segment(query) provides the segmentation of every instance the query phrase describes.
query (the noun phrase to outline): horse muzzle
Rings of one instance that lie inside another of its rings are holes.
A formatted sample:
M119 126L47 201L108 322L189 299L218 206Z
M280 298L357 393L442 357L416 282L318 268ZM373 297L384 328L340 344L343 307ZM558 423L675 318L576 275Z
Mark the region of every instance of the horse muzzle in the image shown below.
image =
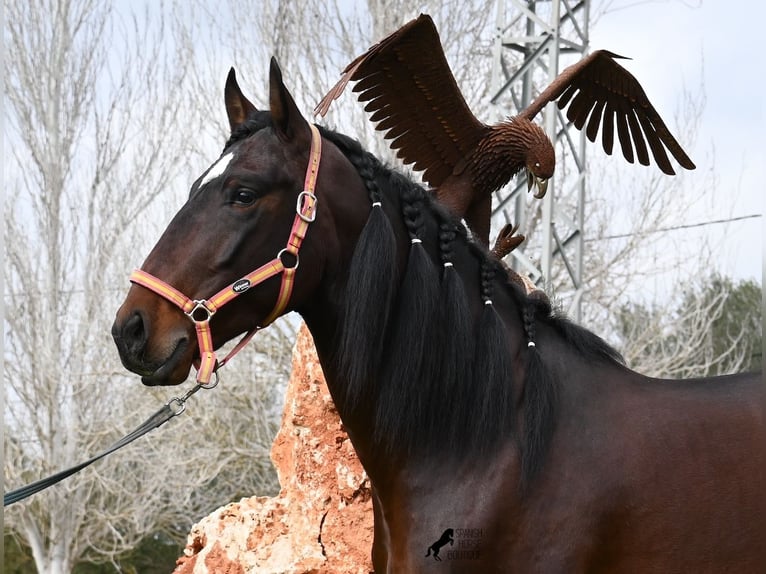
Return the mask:
M152 336L152 321L145 311L138 309L130 310L126 308L127 301L118 312L111 331L121 362L126 369L141 376L142 383L148 386L181 384L188 376L193 362L194 346L190 344L191 338L186 328L155 329L164 334L161 339Z

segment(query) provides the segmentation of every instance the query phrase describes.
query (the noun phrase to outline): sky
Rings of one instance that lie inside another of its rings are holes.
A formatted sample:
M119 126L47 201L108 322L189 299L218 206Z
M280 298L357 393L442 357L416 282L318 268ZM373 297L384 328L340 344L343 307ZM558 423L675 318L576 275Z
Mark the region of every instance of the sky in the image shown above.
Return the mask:
M757 42L766 18L766 5L760 2L693 1L665 0L651 1L620 0L607 3L611 8L590 26L590 44L592 50L604 48L633 59L624 64L640 81L650 99L663 116L671 117L683 86L697 87L703 79L707 100L696 144L688 151L698 168L682 176L702 188L713 167L718 174L719 184L714 194L699 198L700 207L713 207L716 219L763 214L766 183L766 126L764 120L764 91L766 87ZM700 227L719 249L719 270L737 279L755 279L762 282L763 246L762 217ZM709 212L701 219L694 211L688 214L688 224L694 224L710 218ZM595 14L604 2L595 2L591 13Z

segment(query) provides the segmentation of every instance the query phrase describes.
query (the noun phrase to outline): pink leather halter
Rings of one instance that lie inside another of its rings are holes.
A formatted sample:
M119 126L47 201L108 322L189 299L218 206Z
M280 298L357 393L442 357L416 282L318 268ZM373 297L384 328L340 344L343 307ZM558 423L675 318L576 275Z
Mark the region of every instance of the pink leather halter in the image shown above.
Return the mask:
M196 380L200 386L207 386L212 375L246 344L258 330L268 325L283 313L289 302L294 284L294 276L299 264L299 250L310 224L316 217L317 198L314 192L321 155L321 138L317 127L310 123L312 137L309 163L305 177L304 190L298 195L295 217L286 247L280 250L275 258L234 282L207 299L193 300L162 280L140 269L131 274L130 281L154 292L179 307L195 325L200 354ZM282 272L282 282L275 307L265 320L245 335L237 345L222 361L218 362L213 345L209 321L218 309L246 291ZM296 260L292 266L286 265L282 258L285 254L289 254Z

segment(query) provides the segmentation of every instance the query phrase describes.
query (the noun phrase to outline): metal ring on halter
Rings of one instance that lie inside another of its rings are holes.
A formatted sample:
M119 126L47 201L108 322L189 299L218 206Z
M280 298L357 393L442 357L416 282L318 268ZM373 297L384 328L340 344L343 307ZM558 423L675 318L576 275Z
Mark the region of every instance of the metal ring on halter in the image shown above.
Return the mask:
M217 372L218 365L217 367L216 365L216 370L213 371L213 375L215 375L215 380L211 382L206 383L197 383L200 388L207 390L215 388L218 385L219 381L219 376Z
M206 300L192 300L195 305L189 312L185 314L195 323L203 323L210 320L215 313L215 311L210 309L207 305L208 304ZM197 311L203 311L206 315L203 319L199 319L194 316Z
M298 253L294 253L290 251L286 248L282 248L278 253L276 257L280 261L283 266L285 270L293 269L297 269L299 265L299 257ZM282 259L282 254L287 253L295 257L295 262L294 266L290 267L286 265Z
M304 222L310 223L314 221L316 217L316 206L318 201L315 195L308 191L303 191L297 196L296 209L297 214ZM312 199L314 203L308 216L303 214L304 200L305 197Z

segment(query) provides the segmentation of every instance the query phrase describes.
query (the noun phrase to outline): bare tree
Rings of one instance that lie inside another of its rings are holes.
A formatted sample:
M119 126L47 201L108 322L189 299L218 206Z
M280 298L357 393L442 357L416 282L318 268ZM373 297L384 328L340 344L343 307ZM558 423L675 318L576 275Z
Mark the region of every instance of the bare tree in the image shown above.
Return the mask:
M164 21L172 6L147 3L143 11L120 15L107 0L28 1L8 3L5 22L7 57L4 61L9 158L6 162L7 213L4 240L5 329L4 364L6 384L4 476L6 487L16 487L72 465L108 446L157 408L153 397L167 394L141 390L120 366L108 330L127 285L127 273L139 263L169 212L162 205L176 203L188 189L189 173L201 172L190 144L201 130L194 92L183 89L192 54L169 42L175 30ZM231 369L227 388L212 397L219 409L197 409L195 415L169 423L153 441L143 440L57 486L7 510L6 525L30 547L39 572L66 573L80 560L108 561L153 531L183 528L203 511L229 500L226 487L211 494L201 487L228 477L232 489L233 463L242 460L242 448L222 449L216 439L229 443L236 428L240 445L248 445L250 474L239 471L240 488L274 487L267 450L274 433L274 397L259 382L243 390L244 378ZM282 376L284 341L273 337L281 346L271 353L276 366L258 365L265 374ZM241 422L229 426L225 406L236 402Z
M624 305L614 316L619 333L631 344L626 349L626 361L648 375L686 378L734 373L759 368L762 336L762 324L758 302L761 289L753 280L736 284L731 280L715 274L699 278L684 287L684 295L679 301L650 304L629 303Z

